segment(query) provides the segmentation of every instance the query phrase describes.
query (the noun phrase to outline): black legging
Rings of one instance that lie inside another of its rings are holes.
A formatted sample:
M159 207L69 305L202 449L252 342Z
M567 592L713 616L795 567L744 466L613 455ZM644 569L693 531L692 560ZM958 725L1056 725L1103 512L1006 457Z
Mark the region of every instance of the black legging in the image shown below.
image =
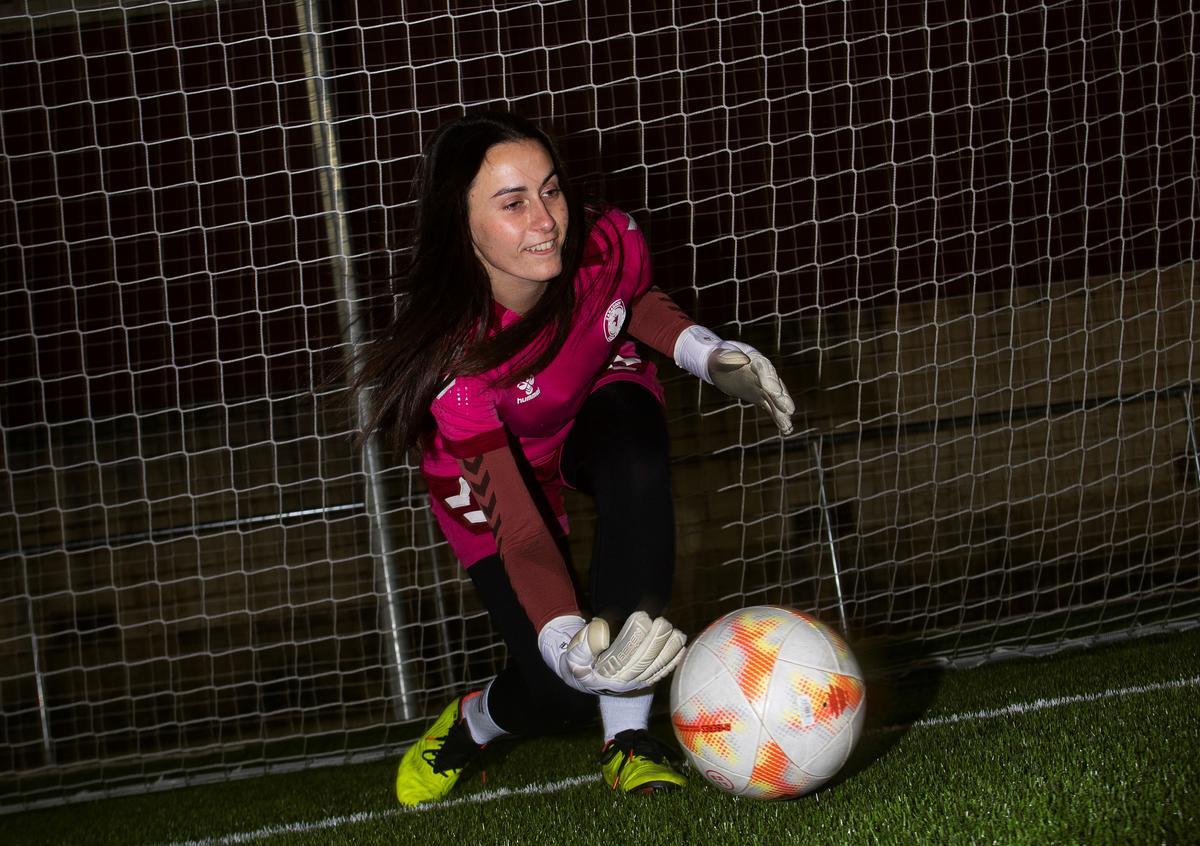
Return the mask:
M657 617L669 599L674 567L675 527L669 472L668 438L662 407L646 389L631 382L612 382L595 391L583 405L563 449L561 464L564 480L594 498L596 523L590 571L591 608L607 619L614 632L635 609ZM570 689L546 666L537 645L537 635L511 587L499 555L489 556L467 569L494 624L508 647L508 663L493 683L488 700L490 715L500 727L515 735L531 736L587 723L596 717L596 697Z

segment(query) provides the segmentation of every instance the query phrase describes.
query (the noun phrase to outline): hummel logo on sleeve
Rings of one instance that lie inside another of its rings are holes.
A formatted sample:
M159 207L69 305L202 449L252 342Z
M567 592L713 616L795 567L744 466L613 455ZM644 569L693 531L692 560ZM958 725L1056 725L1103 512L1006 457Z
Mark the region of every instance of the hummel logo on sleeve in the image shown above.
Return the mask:
M518 383L517 386L518 390L524 392L524 396L518 397L516 401L518 405L531 401L540 395L541 389L535 386L535 376L530 376L525 380Z

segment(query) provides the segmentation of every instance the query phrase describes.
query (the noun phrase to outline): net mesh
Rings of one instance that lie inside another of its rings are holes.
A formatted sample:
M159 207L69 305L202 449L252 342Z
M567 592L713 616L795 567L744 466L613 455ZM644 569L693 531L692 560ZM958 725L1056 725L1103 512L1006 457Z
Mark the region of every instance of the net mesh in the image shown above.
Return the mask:
M537 119L556 135L576 179L637 217L652 247L658 283L704 324L758 346L775 360L798 402L797 434L781 441L768 421L682 376L667 379L681 554L671 618L691 632L738 605L787 602L842 627L879 668L896 670L929 660L963 663L1190 625L1200 619L1200 458L1197 451L1197 22L1188 3L993 4L966 18L936 2L859 10L846 3L454 3L454 9L378 3L25 2L3 4L0 22L0 230L0 436L0 811L394 752L420 720L500 668L505 654L429 517L421 484L405 459L352 446L358 410L342 398L337 377L348 348L386 318L390 279L404 266L412 178L423 139L466 107L501 104ZM571 501L576 563L586 569L589 533L586 502Z

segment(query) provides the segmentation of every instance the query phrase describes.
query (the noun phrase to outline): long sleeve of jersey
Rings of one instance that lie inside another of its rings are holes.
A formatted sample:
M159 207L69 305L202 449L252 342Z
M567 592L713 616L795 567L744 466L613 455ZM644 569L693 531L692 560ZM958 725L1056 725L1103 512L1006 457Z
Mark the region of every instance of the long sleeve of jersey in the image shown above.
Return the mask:
M532 499L510 448L505 445L471 458L460 459L460 467L494 535L497 548L515 593L537 631L556 616L580 613L573 583L561 553Z
M675 344L680 334L695 323L667 294L657 287L652 287L634 301L630 307L629 333L635 339L644 343L659 353L673 359Z

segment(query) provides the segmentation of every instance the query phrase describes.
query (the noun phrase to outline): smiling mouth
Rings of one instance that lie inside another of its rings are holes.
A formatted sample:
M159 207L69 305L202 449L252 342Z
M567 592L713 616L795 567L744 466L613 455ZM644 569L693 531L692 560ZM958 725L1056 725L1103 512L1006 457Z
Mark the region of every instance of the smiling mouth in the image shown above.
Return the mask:
M556 239L551 239L551 240L526 248L526 251L536 254L546 254L551 252L555 249L556 243Z

